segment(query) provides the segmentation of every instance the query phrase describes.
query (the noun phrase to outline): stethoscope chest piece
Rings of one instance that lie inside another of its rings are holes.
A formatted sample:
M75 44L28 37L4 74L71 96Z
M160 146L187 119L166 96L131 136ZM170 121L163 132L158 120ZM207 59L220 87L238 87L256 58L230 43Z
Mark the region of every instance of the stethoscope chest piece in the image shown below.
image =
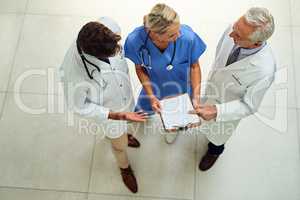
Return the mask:
M166 69L169 71L173 69L174 67L174 66L170 64L171 65L168 65Z

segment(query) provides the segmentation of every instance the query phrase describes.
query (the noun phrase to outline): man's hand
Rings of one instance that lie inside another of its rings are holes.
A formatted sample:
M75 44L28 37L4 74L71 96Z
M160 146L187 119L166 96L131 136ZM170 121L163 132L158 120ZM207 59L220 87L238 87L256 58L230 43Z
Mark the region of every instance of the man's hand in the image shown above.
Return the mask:
M147 120L148 116L148 114L141 111L142 112L125 112L113 113L109 113L109 117L107 118L111 119L118 120L123 120L135 122L145 122Z
M161 106L160 102L155 96L151 96L150 99L151 106L153 111L157 113L160 113L161 111Z
M215 105L200 105L199 107L194 110L189 112L191 114L196 114L202 118L207 121L214 119L216 119L217 115L217 109Z

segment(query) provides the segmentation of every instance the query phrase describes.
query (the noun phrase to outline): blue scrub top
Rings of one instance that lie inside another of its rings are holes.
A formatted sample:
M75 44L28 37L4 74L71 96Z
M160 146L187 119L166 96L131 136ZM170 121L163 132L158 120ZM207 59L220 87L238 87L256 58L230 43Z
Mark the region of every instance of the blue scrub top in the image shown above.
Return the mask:
M144 68L148 75L149 76L154 94L159 99L169 96L172 96L184 93L188 93L191 95L192 92L190 80L190 68L191 64L196 63L201 55L203 54L206 49L206 45L200 37L187 25L181 25L180 30L180 35L176 42L176 52L172 63L173 69L168 71L167 67L170 63L174 50L174 42L170 43L163 53L157 48L150 38L148 40L146 46L151 56L151 69ZM147 36L147 32L143 26L137 28L127 36L124 48L126 57L136 64L142 64L139 51L144 44ZM143 88L140 94L138 100L135 110L143 110L149 113L153 113L148 96Z

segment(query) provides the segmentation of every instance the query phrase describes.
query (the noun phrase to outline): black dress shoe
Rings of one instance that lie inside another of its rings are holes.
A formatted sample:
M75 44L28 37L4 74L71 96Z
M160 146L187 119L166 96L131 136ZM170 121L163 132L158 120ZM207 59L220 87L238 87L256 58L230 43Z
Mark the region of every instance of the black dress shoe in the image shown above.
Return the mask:
M135 137L130 134L127 134L128 138L128 146L133 148L137 148L140 147L140 143L139 142Z
M131 168L130 165L128 168L124 169L120 168L121 172L121 174L123 182L128 189L133 193L137 193L138 189L138 187L136 179L134 173Z
M202 158L199 164L199 168L201 171L205 171L209 169L213 166L217 159L218 159L219 155L212 154L211 155L208 151Z

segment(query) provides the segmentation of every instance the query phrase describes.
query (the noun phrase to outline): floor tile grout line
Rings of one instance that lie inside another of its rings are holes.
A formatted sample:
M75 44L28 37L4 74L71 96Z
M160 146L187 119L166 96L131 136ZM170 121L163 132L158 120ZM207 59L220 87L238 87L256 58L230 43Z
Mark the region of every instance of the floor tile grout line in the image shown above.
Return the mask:
M292 27L293 26L292 15L292 0L287 1L289 2L289 16L290 26Z
M25 14L25 16L28 10L29 2L31 0L27 0L24 11Z
M197 162L198 156L197 154L199 146L198 142L199 138L198 139L198 135L197 133L196 138L195 150L194 153L195 151L194 160L194 187L193 196L193 200L196 200L197 194L198 180L197 171L198 173L197 169L198 171Z
M0 12L0 15L24 15L27 13L23 12L8 12L2 11L4 12Z
M115 197L128 197L141 198L152 199L156 199L161 200L159 199L170 200L191 200L193 199L184 198L180 198L168 197L160 196L142 195L135 195L125 194L107 193L89 192L85 192L70 190L49 189L36 188L24 187L5 186L0 186L0 189L9 189L20 190L24 190L31 191L29 190L35 191L48 192L67 193L80 194L84 194L91 195L91 194L95 195L99 195Z
M300 26L300 25L294 25L293 22L293 16L294 12L292 7L293 7L292 1L294 0L289 0L289 12L290 10L289 15L290 19L290 23L292 27L295 26Z
M7 94L8 96L7 92L4 92L0 91L0 94L3 95L2 103L0 105L0 121L2 117L2 115L4 108L6 96Z
M169 197L159 196L143 195L138 195L122 194L118 194L108 193L104 193L90 192L89 194L108 196L119 196L128 197L141 198L152 199L156 199L161 200L159 199L168 200L191 200L193 199L183 198Z
M93 17L97 18L99 16L93 15L82 15L78 14L80 15L72 14L58 14L42 13L37 13L27 12L24 14L28 15L37 16L41 16L56 17L76 17L89 18Z
M6 93L3 99L2 107L0 111L0 118L2 118L8 95L7 90L8 92L10 82L12 78L12 74L16 61L17 52L20 44L20 42L22 35L24 27L25 17L25 13L23 13L22 15L21 13L22 19L20 26L19 34L18 36L16 45L14 49L15 49L15 51L12 58L11 68L8 75L9 78L8 79L6 89ZM26 11L28 4L29 0L26 1L25 9Z
M8 15L15 16L24 16L27 15L23 12L8 12L2 13L4 12L1 13L0 11L0 16Z
M43 16L56 17L82 17L86 18L93 17L99 17L96 15L85 15L77 14L79 15L75 14L58 14L42 13L27 12L24 14L29 15ZM203 19L202 22L219 23L226 23L226 24L230 22L220 21L213 21L205 19ZM300 25L294 25L290 22L289 24L279 24L278 27L285 27L296 26L300 26Z
M293 27L292 25L290 35L291 37L292 56L292 62L294 73L293 72L294 84L295 86L297 85L296 76L296 72L295 51L295 47L294 42L295 36L293 31ZM295 98L296 104L296 110L297 126L297 130L298 142L299 154L300 152L300 135L299 130L300 132L300 126L298 122L300 121L300 116L298 106L298 100L300 100L297 94L297 90L296 87L294 87ZM292 4L292 0L290 0L290 18L291 24L293 24L293 13Z
M299 123L300 119L300 115L299 111L300 113L300 108L297 108L296 111L297 125L296 126L297 130L296 128L297 132L298 140L299 156L299 163L300 161L300 134L299 130L300 132L300 127Z
M70 190L56 189L39 188L24 187L12 186L0 186L0 189L11 189L28 190L41 191L48 192L52 192L69 193L86 194L87 192L78 191L74 190Z
M89 176L87 190L88 194L90 192L90 188L92 179L94 160L95 159L95 155L97 140L97 136L94 136L94 140L93 144L91 161L89 172Z
M296 86L297 82L296 84L296 76L295 59L295 50L294 41L293 26L291 26L290 33L291 40L292 54L292 66L294 73L293 72L294 85ZM295 93L296 109L298 106L298 100L296 87L294 87L294 91L293 92ZM290 19L292 25L292 9L291 0L289 1L290 3Z

